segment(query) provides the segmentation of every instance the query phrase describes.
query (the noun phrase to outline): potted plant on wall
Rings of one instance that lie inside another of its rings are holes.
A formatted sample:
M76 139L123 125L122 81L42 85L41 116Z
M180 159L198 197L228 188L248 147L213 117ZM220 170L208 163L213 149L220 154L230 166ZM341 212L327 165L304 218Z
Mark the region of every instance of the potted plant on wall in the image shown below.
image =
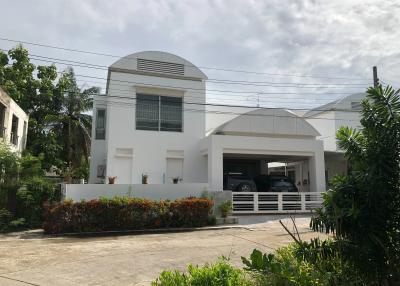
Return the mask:
M148 184L148 175L146 174L142 174L142 184Z
M178 184L178 182L182 181L182 178L178 177L172 177L172 180L173 184Z
M73 183L72 182L72 176L73 172L70 169L70 167L66 167L64 171L62 172L63 178L64 183L69 184Z
M118 176L109 176L108 179L109 184L114 184L117 177Z
M231 213L232 209L232 203L231 201L227 201L219 205L220 213L221 211L221 216L222 218L226 218L228 215L229 214Z

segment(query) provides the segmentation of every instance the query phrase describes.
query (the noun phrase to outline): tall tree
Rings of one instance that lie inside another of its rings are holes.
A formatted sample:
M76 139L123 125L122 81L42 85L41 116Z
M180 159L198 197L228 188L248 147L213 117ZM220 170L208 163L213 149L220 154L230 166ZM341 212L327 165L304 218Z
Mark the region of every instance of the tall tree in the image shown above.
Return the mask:
M60 95L55 93L56 89L54 83L57 78L57 71L55 65L47 66L36 66L30 62L29 53L22 45L18 45L14 48L9 50L7 54L0 51L0 84L5 90L29 116L27 150L29 152L36 156L43 154L43 164L46 168L60 164L57 155L61 147L58 143L55 137L46 127L45 116L49 114L57 114L62 108Z
M91 126L91 117L89 113L92 107L92 96L99 92L99 88L94 87L86 89L79 88L72 68L68 68L59 76L55 65L37 67L30 62L29 53L21 44L5 53L0 51L0 85L19 105L29 116L27 151L32 154L43 158L43 166L46 170L53 166L64 170L67 166L73 169L80 167L82 163L87 167L89 154Z
M91 117L88 113L92 108L93 100L93 95L98 94L100 90L96 87L92 87L87 89L82 89L78 87L73 69L68 67L63 73L60 78L56 87L58 94L62 95L62 109L58 114L46 116L46 119L51 125L50 131L54 133L57 137L61 139L62 151L60 158L67 164L63 167L68 167L73 170L77 169L83 164L87 165L90 151Z
M345 153L352 168L352 172L347 176L336 177L333 182L333 189L327 192L324 201L324 207L318 211L316 217L312 221L312 225L315 230L322 230L334 233L345 258L354 263L361 276L369 278L369 285L399 285L400 281L400 90L396 91L390 87L383 88L379 86L378 88L370 88L367 92L367 99L362 102L361 130L342 127L337 134L338 144Z

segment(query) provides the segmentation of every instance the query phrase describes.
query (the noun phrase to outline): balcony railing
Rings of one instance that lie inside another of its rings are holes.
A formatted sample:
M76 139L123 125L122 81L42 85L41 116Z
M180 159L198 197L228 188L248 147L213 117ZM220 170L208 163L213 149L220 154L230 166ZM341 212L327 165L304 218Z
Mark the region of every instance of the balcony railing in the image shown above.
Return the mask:
M13 132L11 132L10 135L10 143L16 146L18 145L18 140L19 138L17 134Z

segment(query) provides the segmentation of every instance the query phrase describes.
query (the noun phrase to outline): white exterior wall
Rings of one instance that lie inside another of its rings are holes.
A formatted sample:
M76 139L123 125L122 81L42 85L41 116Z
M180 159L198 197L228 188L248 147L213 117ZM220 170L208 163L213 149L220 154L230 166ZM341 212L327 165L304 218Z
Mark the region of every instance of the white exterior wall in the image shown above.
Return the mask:
M324 142L324 151L337 151L335 133L336 135L336 127L335 112L330 111L328 112L324 112L317 115L316 118L306 118L306 121L312 125L321 135L316 138Z
M360 112L355 112L357 111L351 112L339 111L335 111L335 125L336 131L340 129L341 127L345 126L353 128L360 129L361 128L361 124L360 122L361 116Z
M94 144L94 149L104 149L101 153L106 156L107 165L106 176L117 176L116 184L125 184L141 183L142 174L147 174L149 183L156 184L169 183L172 178L166 178L166 167L167 157L174 158L174 157L183 158L183 183L202 183L207 182L206 161L200 152L199 144L205 133L205 117L204 106L183 104L183 132L152 131L136 130L135 121L135 99L137 90L160 95L176 95L183 94L183 101L205 104L205 81L180 79L115 72L111 72L110 76L109 95L106 99L106 106L107 112L105 149L100 144ZM151 86L173 86L173 88L151 88ZM92 165L92 174L96 170L95 161ZM121 85L121 82L132 82L132 85L126 84ZM125 97L130 98L117 98L112 96Z
M347 172L347 161L342 159L343 160L341 160L337 158L331 158L327 157L329 158L325 158L326 169L328 173L328 179L330 179L336 175L345 175Z
M90 168L89 183L102 183L106 181L105 178L97 177L97 167L100 165L106 166L106 158L107 160L106 151L107 151L106 146L106 140L100 140L95 138L96 122L97 118L96 117L98 109L106 109L106 105L105 103L104 96L95 96L94 99L93 104L92 127L91 155L90 160ZM107 135L107 127L106 129L106 137ZM107 124L107 117L106 122Z
M360 113L356 111L329 111L318 114L313 118L306 118L307 122L308 122L322 135L316 138L324 141L324 151L340 151L337 145L336 138L336 134L340 127L345 126L356 128L360 128Z
M0 101L6 108L5 116L4 121L4 126L0 126L5 128L5 136L3 139L9 145L11 150L15 152L20 153L25 150L27 138L28 124L29 116L21 109L17 103L13 100L0 88ZM18 130L17 134L18 138L18 144L16 145L10 143L12 123L13 114L18 118ZM26 125L24 129L24 122L26 122Z
M154 200L158 200L167 199L172 200L189 197L200 197L204 191L207 191L208 184L185 184L167 185L153 184L149 185L135 184L119 184L109 185L87 184L83 185L75 184L67 184L65 187L65 198L75 201L88 200L97 199L101 197L112 198L116 196L122 197L143 198Z

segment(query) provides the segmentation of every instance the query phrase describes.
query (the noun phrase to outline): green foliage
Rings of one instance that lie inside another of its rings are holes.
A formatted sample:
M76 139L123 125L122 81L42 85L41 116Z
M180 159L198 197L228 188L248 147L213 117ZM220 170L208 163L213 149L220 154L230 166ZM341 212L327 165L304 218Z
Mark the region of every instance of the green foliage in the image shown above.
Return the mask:
M42 162L40 158L27 154L21 157L10 151L6 144L0 143L0 170L2 170L0 180L0 208L9 208L18 219L9 223L8 229L11 230L24 225L35 227L39 226L42 220L43 206L43 202L52 202L60 200L60 192L56 190L55 185L43 178Z
M112 199L102 198L98 200L84 201L76 203L69 201L48 205L45 209L43 228L47 233L86 232L100 231L131 230L172 227L198 227L207 225L212 205L212 201L205 199L190 198L173 201L153 201L145 199L141 199L124 197L117 197Z
M25 227L27 226L27 222L26 222L25 218L19 218L14 220L13 220L9 222L9 229L14 230L20 229Z
M69 67L58 79L58 73L55 65L47 66L36 66L30 62L28 50L20 44L6 53L0 51L0 85L21 107L29 116L27 148L28 152L37 157L42 156L43 167L48 170L52 165L63 171L68 166L73 170L77 169L80 177L85 170L80 169L81 164L88 162L90 142L91 116L86 112L92 109L92 96L100 91L95 87L82 90L78 87L73 70Z
M367 92L367 99L363 101L362 107L361 129L357 130L343 127L337 132L338 146L344 150L352 170L348 176L338 177L333 180L332 188L324 197L323 207L315 215L310 226L315 230L333 233L341 246L338 250L346 262L354 264L355 270L368 280L368 285L397 284L400 280L400 144L400 90L395 91L390 86L383 89L381 86L375 89L370 88Z
M8 229L9 225L12 220L13 216L11 212L4 208L0 208L0 232L6 231Z
M33 227L37 227L41 225L42 221L42 216L44 211L44 207L43 205L45 202L50 203L54 202L59 201L60 195L56 188L54 184L45 179L41 177L33 177L25 182L24 186L20 188L17 192L17 216L25 218L27 223L28 224Z
M232 203L229 199L229 201L226 201L220 204L218 207L221 213L222 217L226 217L229 212L232 211L233 207L232 208Z
M89 178L89 162L83 161L80 166L76 167L72 172L72 177L79 179L85 179L87 182Z
M61 108L60 99L60 95L55 88L54 83L57 77L57 71L55 65L47 66L36 66L30 62L29 53L22 45L18 45L6 54L0 51L0 85L19 105L29 116L27 150L32 154L37 156L43 152L47 166L48 167L55 163L57 157L55 151L59 150L57 143L45 124L45 116L48 114L56 114Z
M221 258L218 262L210 265L207 264L202 267L189 265L186 274L178 271L163 271L156 280L152 282L153 286L225 286L240 286L253 285L242 270L232 267L228 262L226 258Z
M335 250L336 246L333 241L329 240L321 242L317 239L310 242L302 242L301 245L295 244L280 248L274 254L264 254L258 250L254 250L249 259L242 257L242 260L245 265L245 270L250 271L255 281L255 285L283 285L292 286L303 285L307 286L320 285L365 285L360 283L359 279L355 277L353 269L347 264L343 264Z
M2 142L0 142L0 184L3 185L8 185L16 183L18 178L19 170L19 158L15 153L11 152L9 146Z
M50 129L60 140L59 144L61 145L62 151L58 156L65 162L66 166L61 166L61 168L67 166L74 170L78 168L83 164L87 165L90 151L91 117L87 112L92 109L93 100L93 96L99 93L99 88L93 87L82 90L78 87L73 69L68 67L61 75L56 87L59 92L62 93L62 109L56 114L50 114L46 116L46 120L50 127Z

